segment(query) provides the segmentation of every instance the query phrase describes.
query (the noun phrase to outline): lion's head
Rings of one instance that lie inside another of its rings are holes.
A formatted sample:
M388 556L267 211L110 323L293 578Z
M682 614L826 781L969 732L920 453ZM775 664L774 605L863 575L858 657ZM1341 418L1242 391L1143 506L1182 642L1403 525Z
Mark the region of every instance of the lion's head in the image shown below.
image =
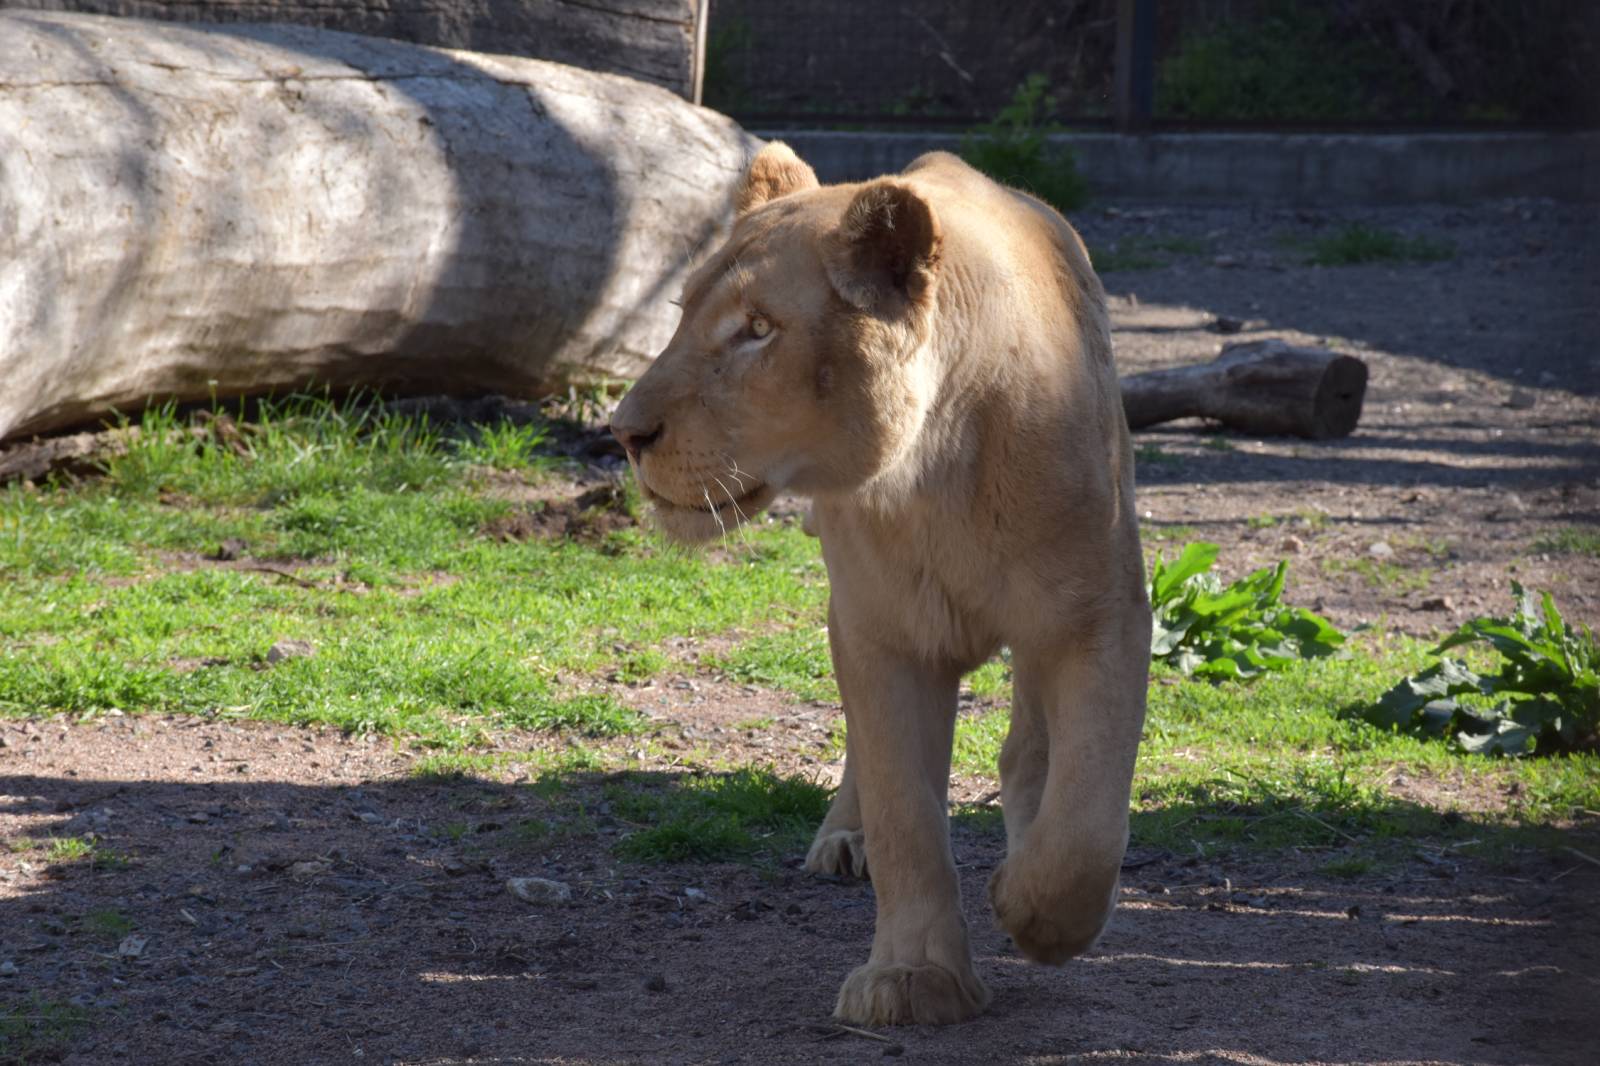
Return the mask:
M681 324L667 347L619 405L611 424L664 531L683 542L712 538L765 507L785 488L806 494L851 492L891 469L913 444L932 396L932 377L918 356L927 341L939 274L941 229L930 205L905 179L887 178L864 184L821 187L812 169L776 141L755 156L738 194L738 216L730 239L691 276L683 292Z

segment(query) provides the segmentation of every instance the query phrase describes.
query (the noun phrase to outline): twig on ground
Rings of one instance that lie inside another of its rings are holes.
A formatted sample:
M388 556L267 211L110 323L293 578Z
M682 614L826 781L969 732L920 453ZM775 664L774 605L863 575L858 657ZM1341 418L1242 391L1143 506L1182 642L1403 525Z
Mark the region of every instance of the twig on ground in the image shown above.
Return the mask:
M1563 850L1581 859L1586 862L1596 866L1600 866L1600 860L1574 847L1568 846L1563 846Z
M1293 813L1312 821L1349 842L1354 843L1359 843L1358 838L1339 829L1306 811L1296 808Z
M810 1027L814 1032L820 1033L819 1040L835 1039L844 1035L853 1035L887 1044L897 1043L892 1038L864 1029L840 1023L829 1023L817 1024Z

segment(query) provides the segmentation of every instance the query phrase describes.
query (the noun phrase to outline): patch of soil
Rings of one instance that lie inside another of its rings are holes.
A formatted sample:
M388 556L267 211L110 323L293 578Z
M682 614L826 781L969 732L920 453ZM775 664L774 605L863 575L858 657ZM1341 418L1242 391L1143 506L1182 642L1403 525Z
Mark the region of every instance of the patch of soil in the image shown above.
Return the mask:
M1362 419L1352 436L1335 442L1251 437L1191 419L1137 432L1139 508L1148 530L1171 530L1170 541L1147 540L1147 548L1171 553L1185 540L1203 538L1223 545L1218 567L1231 577L1286 557L1291 560L1287 599L1321 610L1344 627L1366 622L1421 636L1438 635L1474 615L1510 610L1509 580L1553 591L1567 617L1600 624L1600 557L1559 551L1549 541L1561 529L1600 531L1600 261L1600 218L1588 207L1513 201L1472 210L1450 207L1328 210L1180 207L1086 212L1073 220L1092 246L1104 248L1177 237L1208 247L1206 255L1167 255L1161 268L1107 274L1116 354L1121 374L1209 361L1224 343L1279 337L1295 344L1325 345L1365 360L1371 373ZM1305 243L1354 223L1450 241L1455 254L1441 262L1307 267Z
M870 946L874 897L866 884L807 876L791 861L771 872L730 865L625 866L612 859L608 844L625 828L597 805L594 833L546 839L524 832L561 799L507 780L415 781L392 744L315 730L191 719L110 717L86 726L54 721L0 724L0 839L92 836L102 861L49 862L41 850L0 850L0 1004L37 997L86 1007L92 1021L61 1053L64 1063L301 1063L322 1062L800 1063L876 1061L888 1054L928 1063L1121 1061L1471 1063L1586 1063L1600 1032L1592 1007L1600 982L1599 868L1537 856L1493 870L1447 853L1349 881L1316 874L1329 852L1234 863L1130 853L1118 914L1099 946L1060 970L1024 963L987 916L985 881L1003 853L998 835L958 825L954 842L979 971L996 996L990 1013L963 1027L884 1029L875 1040L828 1022L834 991ZM507 878L532 876L567 884L570 902L529 903L506 891ZM705 688L707 723L749 711L748 694ZM778 717L809 712L760 704Z
M613 483L604 483L569 499L547 499L539 506L517 510L489 521L483 528L484 535L499 541L520 541L536 538L550 540L570 539L590 543L603 542L610 534L636 526L638 522L628 510L621 486Z

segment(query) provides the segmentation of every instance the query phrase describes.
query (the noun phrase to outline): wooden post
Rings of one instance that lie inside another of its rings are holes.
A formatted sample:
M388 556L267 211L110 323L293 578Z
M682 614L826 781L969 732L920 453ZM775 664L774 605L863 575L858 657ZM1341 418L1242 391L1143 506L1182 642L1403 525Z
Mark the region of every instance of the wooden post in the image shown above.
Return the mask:
M1122 133L1142 131L1148 129L1153 111L1155 64L1155 14L1156 0L1118 0L1117 29L1114 80L1114 114L1116 129Z

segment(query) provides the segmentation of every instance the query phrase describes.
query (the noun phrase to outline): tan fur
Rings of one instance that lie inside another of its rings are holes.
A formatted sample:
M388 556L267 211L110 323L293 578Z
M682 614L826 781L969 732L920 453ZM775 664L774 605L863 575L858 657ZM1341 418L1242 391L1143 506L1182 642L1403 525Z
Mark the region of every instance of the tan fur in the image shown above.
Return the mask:
M1091 946L1110 915L1127 834L1130 781L1144 713L1150 624L1133 502L1132 459L1111 350L1103 292L1074 230L1042 202L994 183L946 153L922 156L901 174L858 185L821 186L786 146L770 145L752 162L732 239L688 283L679 333L620 405L612 426L633 448L636 475L664 530L685 541L713 538L787 490L810 496L831 583L829 640L848 724L845 776L806 862L813 871L872 877L879 908L870 959L844 981L835 1014L863 1024L956 1022L983 1010L990 996L974 970L947 833L947 784L959 678L1008 645L1016 679L1010 732L999 760L1009 853L989 884L995 916L1029 958L1057 964Z

